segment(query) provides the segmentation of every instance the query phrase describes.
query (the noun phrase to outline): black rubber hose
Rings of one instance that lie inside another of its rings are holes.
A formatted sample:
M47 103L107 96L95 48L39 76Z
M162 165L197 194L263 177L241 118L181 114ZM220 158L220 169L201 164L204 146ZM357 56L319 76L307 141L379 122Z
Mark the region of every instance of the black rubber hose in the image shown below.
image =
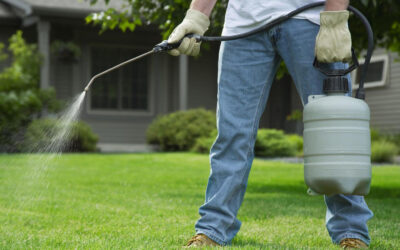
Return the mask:
M268 23L264 25L259 28L241 34L230 36L204 36L190 35L199 41L212 42L217 42L234 40L242 38L247 37L256 33L268 30L274 26L281 23L298 14L306 10L320 6L324 6L325 1L317 2L306 5L295 10ZM367 32L368 40L368 47L363 68L360 79L359 87L356 93L356 98L361 99L365 99L364 83L366 75L372 54L374 48L373 35L372 29L366 17L358 10L352 6L348 5L348 10L352 12L361 20L364 25Z
M365 57L365 61L363 67L363 69L361 73L359 87L356 93L356 98L365 100L365 95L364 84L365 78L368 71L368 67L371 59L374 48L373 33L371 26L366 17L357 9L349 5L348 9L352 12L361 20L364 25L367 32L368 40L368 44L367 53Z
M274 26L279 24L300 13L306 10L320 6L324 5L326 1L321 1L323 2L317 2L306 5L299 8L295 10L268 23L256 29L241 34L230 36L200 36L195 38L199 40L202 41L225 41L234 40L250 36L257 33L271 29Z

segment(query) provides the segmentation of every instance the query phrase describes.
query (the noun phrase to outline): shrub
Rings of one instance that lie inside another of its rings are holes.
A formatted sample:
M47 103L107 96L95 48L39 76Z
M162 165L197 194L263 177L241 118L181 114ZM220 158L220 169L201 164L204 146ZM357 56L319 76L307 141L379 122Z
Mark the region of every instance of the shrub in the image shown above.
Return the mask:
M393 134L388 136L388 140L396 145L397 149L397 154L400 154L400 134Z
M393 143L396 147L396 154L400 154L400 134L394 134L386 133L384 134L379 131L380 130L375 129L371 129L371 142L381 141L385 141Z
M392 162L394 157L397 153L397 149L396 145L388 141L381 140L379 141L374 141L372 142L371 151L371 158L372 162Z
M287 136L290 142L295 145L296 149L296 156L303 156L303 137L296 134L291 134Z
M201 137L196 140L195 144L192 149L194 152L203 153L209 153L212 146L216 138L218 133L217 130L213 130L210 134L210 135L205 137Z
M39 117L44 109L50 112L55 112L61 109L60 102L56 100L55 91L52 89L40 89L39 87L41 58L36 45L26 43L22 36L22 32L18 31L16 34L12 35L9 41L8 49L9 53L3 51L4 44L0 43L0 61L5 60L10 53L12 57L10 66L3 69L0 75L0 151L5 152L13 152L18 151L20 137L28 125L35 117Z
M192 148L198 138L207 136L215 129L216 125L215 113L204 109L194 109L187 111L180 111L159 117L153 122L150 125L146 133L148 143L159 145L163 151L184 151Z
M50 152L57 153L61 151L64 152L91 152L96 151L96 145L98 140L98 136L94 134L90 127L85 122L76 122L72 123L70 133L66 133L66 138L62 138L58 141L61 143L59 146L51 147L55 142L57 137L63 128L59 121L52 119L39 119L34 121L28 126L24 140L22 150L26 152Z
M380 133L379 130L372 128L370 130L371 137L371 141L377 141L383 139L383 137Z
M260 129L258 132L256 141L255 146L255 155L258 156L274 157L281 156L296 156L296 151L297 145L291 142L289 138L281 130L271 129Z

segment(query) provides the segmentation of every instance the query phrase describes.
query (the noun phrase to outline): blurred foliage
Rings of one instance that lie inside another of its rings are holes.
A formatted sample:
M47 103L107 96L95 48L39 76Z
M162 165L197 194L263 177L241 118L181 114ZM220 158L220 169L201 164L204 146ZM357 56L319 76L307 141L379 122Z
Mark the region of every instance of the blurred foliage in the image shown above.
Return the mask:
M293 140L294 137L292 135L291 140L282 130L272 129L259 129L257 135L254 150L256 156L269 157L277 157L292 156L296 156L297 151L298 147L298 143Z
M303 156L303 137L297 134L289 134L287 136L290 142L296 146L296 156L301 157Z
M400 1L396 0L376 1L378 0L361 0L359 1L351 1L351 5L353 6L363 13L370 22L374 35L375 46L382 47L391 50L400 54ZM357 51L361 51L362 49L367 47L367 37L365 33L365 30L361 22L358 18L352 17L350 20L349 24L352 35L353 45Z
M271 129L259 129L257 135L254 150L255 156L260 157L271 157L292 156L296 156L303 157L303 138L296 134L285 134L283 130ZM193 147L192 146L192 151L200 153L209 153L212 146L217 137L218 133L216 129L214 129L207 135L197 138L195 143Z
M113 30L118 28L124 31L128 30L133 31L137 26L146 25L155 25L161 30L163 38L166 39L172 31L182 20L189 6L191 1L183 0L123 0L123 5L118 10L114 8L109 8L105 11L89 15L86 19L87 23L92 23L96 25L100 25L102 32L109 29ZM208 35L219 35L223 25L225 11L227 6L228 0L218 0L211 15L212 24L207 32ZM91 5L102 1L108 4L113 0L90 0Z
M39 53L36 45L26 43L22 35L22 31L17 31L9 40L8 52L12 57L10 66L5 68L0 73L0 151L12 152L17 150L16 142L17 138L32 120L34 118L40 116L42 111L46 110L50 112L57 111L61 108L60 102L56 100L54 89L39 89L41 57ZM0 44L0 59L5 60L9 55L4 49L4 44Z
M372 144L375 142L387 142L393 144L396 148L396 154L400 155L400 133L394 133L382 132L375 128L371 128L371 140Z
M85 20L90 23L101 25L101 30L114 29L118 28L124 31L128 30L133 31L137 26L144 25L155 25L160 29L164 40L172 32L173 28L181 22L191 1L183 0L123 0L123 4L118 12L115 8L110 8L103 12L91 14ZM377 46L383 47L400 53L400 1L396 0L376 1L378 0L361 0L359 1L352 1L351 5L357 8L367 17L371 24L374 34L374 39ZM229 0L218 0L211 16L212 25L205 35L219 35L223 26L226 7ZM358 52L367 47L367 39L364 27L360 21L356 18L352 17L349 23L352 34L353 45ZM92 4L103 1L107 4L114 0L88 0Z
M216 139L218 134L217 129L215 129L207 136L201 137L197 138L197 139L192 149L192 151L200 153L210 153L210 150L213 144Z
M80 58L82 53L80 47L75 43L71 41L67 41L55 40L51 45L51 52L55 55L56 55L59 60L67 62L71 62L78 61Z
M287 114L286 120L289 121L302 121L303 119L303 114L302 110L296 109L294 109L288 116Z
M30 123L25 134L23 143L21 148L23 152L30 152L28 153L37 152L41 153L48 152L52 153L69 152L92 152L97 151L97 147L98 137L86 123L80 121L71 123L71 132L66 134L66 138L62 138L65 142L61 148L54 148L50 147L57 136L64 128L65 124L56 119L44 118L46 119L37 119Z
M400 154L400 134L386 133L382 132L375 128L371 128L371 160L374 162L393 162L395 156Z
M389 163L393 162L394 158L398 152L397 148L395 144L389 141L385 140L381 140L377 141L372 141L371 148L371 161L374 162L384 162Z
M154 145L159 145L163 151L186 151L192 149L198 138L203 137L207 137L216 127L216 120L214 112L203 109L193 109L191 110L174 112L166 115L160 116L153 121L148 128L146 134L147 142Z
M387 137L388 141L389 141L395 144L397 148L397 154L399 154L400 156L400 134L398 133L396 134L389 134Z

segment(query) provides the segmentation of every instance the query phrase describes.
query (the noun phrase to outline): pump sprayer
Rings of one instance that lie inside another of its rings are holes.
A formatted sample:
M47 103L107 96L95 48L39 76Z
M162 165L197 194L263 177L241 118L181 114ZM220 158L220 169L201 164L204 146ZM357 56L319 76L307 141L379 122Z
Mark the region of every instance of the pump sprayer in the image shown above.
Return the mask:
M304 109L303 114L304 130L303 134L304 140L304 176L306 184L309 188L308 193L312 195L325 194L330 195L334 194L365 195L369 193L371 179L370 144L370 133L369 126L370 114L368 106L363 100L351 97L346 95L349 91L348 79L344 76L359 66L355 52L351 51L353 64L346 69L334 70L324 69L316 59L313 66L327 76L323 83L323 91L325 95L310 95Z
M314 96L309 96L309 102L304 109L304 147L305 169L304 175L306 184L310 187L309 194L353 194L364 195L368 193L371 177L370 148L369 119L369 109L365 102L364 81L374 46L372 29L368 21L362 13L352 6L348 6L348 10L361 20L366 29L368 38L368 47L358 89L354 98L345 95L348 90L348 83L344 75L358 67L357 57L352 50L353 64L347 70L325 71L315 59L314 66L328 77L324 81L324 91L326 95ZM225 36L213 37L188 34L184 37L193 37L199 42L216 42L234 40L249 36L269 29L306 10L325 5L324 1L306 5L274 20L257 29L244 33L232 36ZM156 53L163 52L179 47L182 40L177 43L171 44L166 41L159 43L150 51L121 63L92 77L85 88L86 93L96 78L101 76L146 56Z

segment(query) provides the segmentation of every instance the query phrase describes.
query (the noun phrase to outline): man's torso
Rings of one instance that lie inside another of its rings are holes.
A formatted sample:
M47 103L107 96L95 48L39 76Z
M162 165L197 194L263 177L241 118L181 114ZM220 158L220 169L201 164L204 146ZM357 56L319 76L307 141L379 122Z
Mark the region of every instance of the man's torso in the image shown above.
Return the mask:
M226 14L224 27L222 35L233 35L243 33L259 27L269 22L298 8L313 2L318 2L321 0L245 0L229 0L228 6ZM324 7L320 6L303 12L293 18L306 19L314 23L319 24L319 14Z

